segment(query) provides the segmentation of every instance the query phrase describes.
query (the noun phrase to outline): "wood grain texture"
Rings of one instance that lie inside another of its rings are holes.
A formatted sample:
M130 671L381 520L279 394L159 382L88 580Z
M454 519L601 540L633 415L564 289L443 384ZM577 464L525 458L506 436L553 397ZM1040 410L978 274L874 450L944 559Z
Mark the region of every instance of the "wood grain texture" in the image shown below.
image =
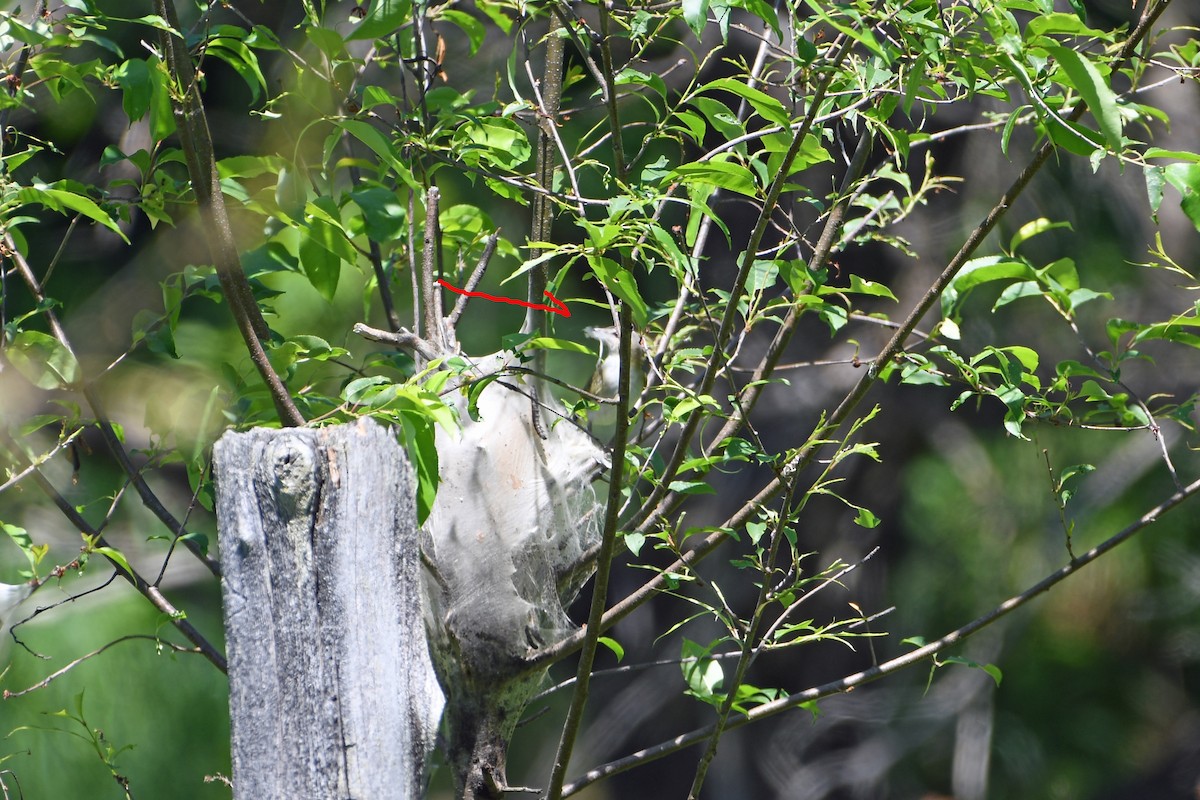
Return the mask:
M443 702L428 654L421 607L418 538L410 468L396 437L371 420L364 421L321 429L256 430L224 435L215 447L223 589L230 674L234 795L237 800L292 797L368 800L420 797L423 791L425 762L433 747Z

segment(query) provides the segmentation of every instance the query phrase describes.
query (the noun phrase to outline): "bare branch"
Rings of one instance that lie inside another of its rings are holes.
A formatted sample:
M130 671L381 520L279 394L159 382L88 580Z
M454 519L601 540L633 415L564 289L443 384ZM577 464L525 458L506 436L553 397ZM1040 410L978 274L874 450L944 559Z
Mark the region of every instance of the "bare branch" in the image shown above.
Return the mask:
M223 672L227 671L226 658L186 618L162 593L157 586L150 583L130 566L129 568L107 555L102 553L111 564L116 572L145 597L160 611L169 618L172 624L210 661ZM98 531L69 503L37 468L32 475L35 482L66 518L80 531L88 536L98 547L105 548L112 547ZM16 453L15 444L7 434L0 433L0 439Z
M402 329L396 332L382 330L357 322L352 329L353 333L369 340L393 345L415 354L428 361L436 359L439 355L434 345L417 335Z
M204 223L207 240L224 296L236 322L251 359L267 387L282 424L289 426L302 426L305 421L283 383L270 364L262 343L270 333L242 267L222 195L207 118L186 44L179 36L165 30L160 32L160 42L168 68L178 87L172 98L179 136L192 185ZM156 11L174 31L180 27L173 0L155 0Z
M471 292L475 291L483 276L496 249L499 236L498 232L494 232L486 238L484 249L473 271L463 287L463 292L456 302L447 320L447 324L451 330L456 330L458 321L464 311Z
M157 648L164 647L178 653L185 653L204 654L200 647L189 648L165 641L158 637L142 634L133 634L123 636L73 660L60 669L48 675L40 681L21 690L16 691L4 690L2 695L4 699L16 698L47 687L52 682L86 661L103 653L114 646L128 641L145 640L154 642Z
M146 482L139 469L134 466L124 446L116 432L98 394L90 384L85 381L79 386L96 419L96 423L109 450L133 485L145 505L170 531L173 537L185 537L186 531L182 523L171 514ZM46 297L43 288L27 261L19 251L10 233L6 233L3 238L18 272L31 293L39 303L45 303ZM54 336L74 358L75 352L65 331L53 309L47 308L44 314ZM184 538L185 545L215 576L221 574L218 562L201 549L197 543L189 539Z
M1026 604L1055 585L1157 521L1160 517L1200 491L1200 479L1178 491L1143 515L1136 521L1060 569L1050 574L1021 593L1010 598L974 620L922 647L868 669L759 706L728 723L726 729L731 730L836 694L843 693L924 661L963 641L987 626ZM704 741L711 733L715 726L709 725L675 737L671 740L597 767L563 789L564 796L576 793L592 783L650 762Z

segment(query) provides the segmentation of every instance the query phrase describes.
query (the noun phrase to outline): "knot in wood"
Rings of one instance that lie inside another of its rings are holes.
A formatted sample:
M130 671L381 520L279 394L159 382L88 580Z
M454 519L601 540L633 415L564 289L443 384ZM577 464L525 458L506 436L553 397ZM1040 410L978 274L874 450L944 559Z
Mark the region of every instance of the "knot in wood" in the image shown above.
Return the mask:
M321 482L319 466L320 460L313 444L301 431L294 435L274 439L267 447L266 458L261 465L260 475L268 481L280 513L287 518L308 517L313 513Z

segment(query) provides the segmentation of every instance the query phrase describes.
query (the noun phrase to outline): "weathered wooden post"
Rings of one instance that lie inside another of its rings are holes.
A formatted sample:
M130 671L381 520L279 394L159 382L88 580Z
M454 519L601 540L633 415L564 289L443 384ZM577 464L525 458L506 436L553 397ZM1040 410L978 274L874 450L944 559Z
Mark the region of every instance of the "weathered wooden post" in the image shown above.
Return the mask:
M311 800L403 800L422 796L426 758L432 749L444 700L429 658L421 607L418 532L408 460L393 434L365 418L355 423L317 429L256 430L224 434L214 449L231 699L234 797L238 800L292 798Z

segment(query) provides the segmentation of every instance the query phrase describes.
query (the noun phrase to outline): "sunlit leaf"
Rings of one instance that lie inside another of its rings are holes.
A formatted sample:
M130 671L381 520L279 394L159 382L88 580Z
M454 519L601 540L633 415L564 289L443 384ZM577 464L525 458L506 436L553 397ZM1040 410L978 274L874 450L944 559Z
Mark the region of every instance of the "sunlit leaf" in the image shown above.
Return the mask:
M65 388L76 383L80 376L79 365L73 353L55 337L38 331L22 330L15 334L5 351L6 358L23 376L39 388L46 389Z
M1062 46L1046 46L1069 76L1073 86L1085 100L1093 116L1097 121L1110 150L1119 151L1123 143L1121 118L1116 95L1092 62L1076 51ZM1078 21L1073 15L1063 15L1070 19Z

